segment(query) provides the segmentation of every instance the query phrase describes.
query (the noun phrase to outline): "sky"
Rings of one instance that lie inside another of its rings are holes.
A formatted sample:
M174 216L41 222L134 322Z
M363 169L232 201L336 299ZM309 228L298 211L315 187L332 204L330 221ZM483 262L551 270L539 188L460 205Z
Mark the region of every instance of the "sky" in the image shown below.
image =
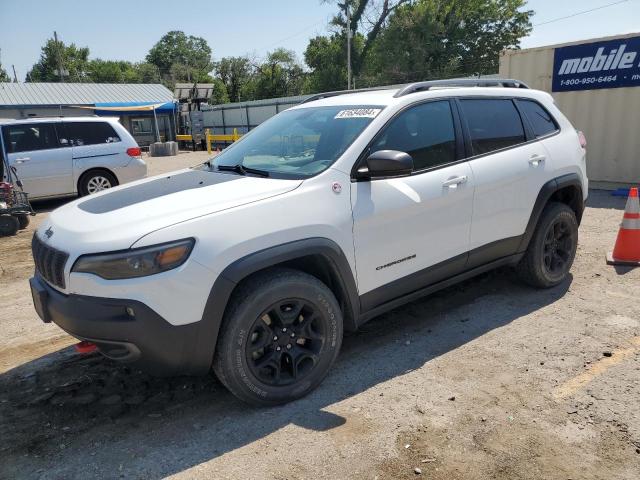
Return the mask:
M211 0L200 2L188 2L176 0L0 0L0 63L11 74L11 65L15 65L19 81L23 80L27 72L38 59L42 46L55 30L62 41L90 48L90 58L115 59L142 61L148 51L168 30L181 30L190 35L200 36L206 39L213 51L214 60L227 56L250 55L260 59L269 51L281 46L295 51L301 60L309 38L326 33L329 21L336 8L333 3L316 0ZM592 12L542 25L535 25L614 2L616 0L529 0L527 7L536 12L532 20L534 28L530 35L522 40L521 47L526 48L624 33L640 32L640 0L631 0Z

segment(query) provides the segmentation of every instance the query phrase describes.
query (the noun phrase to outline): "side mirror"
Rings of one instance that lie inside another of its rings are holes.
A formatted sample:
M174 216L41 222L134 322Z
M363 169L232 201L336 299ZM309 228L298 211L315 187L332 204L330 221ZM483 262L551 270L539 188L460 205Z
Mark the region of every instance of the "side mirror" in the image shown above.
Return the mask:
M369 155L363 165L357 170L357 178L371 178L394 177L410 175L413 170L413 158L407 153L394 150L380 150Z

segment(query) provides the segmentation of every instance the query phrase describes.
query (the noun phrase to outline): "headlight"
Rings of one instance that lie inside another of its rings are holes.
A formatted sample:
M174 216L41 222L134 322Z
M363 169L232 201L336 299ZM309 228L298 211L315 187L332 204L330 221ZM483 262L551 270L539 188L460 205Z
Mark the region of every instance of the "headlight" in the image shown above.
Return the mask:
M78 258L72 268L72 272L90 273L109 280L141 277L156 274L176 268L183 264L188 258L195 242L193 238L178 241L123 251L99 254L84 255Z

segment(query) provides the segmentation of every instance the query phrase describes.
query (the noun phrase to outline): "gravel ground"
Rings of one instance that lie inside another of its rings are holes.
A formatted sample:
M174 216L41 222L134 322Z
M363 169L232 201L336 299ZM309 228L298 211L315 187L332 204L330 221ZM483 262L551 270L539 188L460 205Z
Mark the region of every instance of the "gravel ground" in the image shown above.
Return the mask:
M76 342L55 326L41 323L32 308L27 280L33 269L28 247L34 228L58 202L42 203L31 227L15 237L0 240L0 478L257 478L290 479L306 478L553 479L637 479L640 466L640 270L605 266L604 254L614 243L625 200L592 190L581 228L578 254L569 280L557 288L540 292L521 285L509 269L492 272L381 316L346 338L336 366L319 389L304 399L280 408L256 409L239 404L213 377L156 379L95 355L79 356L69 346ZM203 161L202 152L166 159L149 159L151 174Z

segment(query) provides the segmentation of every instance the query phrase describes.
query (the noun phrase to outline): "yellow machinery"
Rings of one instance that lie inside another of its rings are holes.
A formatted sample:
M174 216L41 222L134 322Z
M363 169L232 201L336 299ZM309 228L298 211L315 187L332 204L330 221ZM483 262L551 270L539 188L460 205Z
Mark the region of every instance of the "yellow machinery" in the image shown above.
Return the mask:
M228 143L232 143L240 139L242 135L237 132L237 128L236 130L235 127L232 134L221 134L216 135L214 134L210 134L209 128L205 130L205 136L207 148L207 153L212 153L212 143L223 142ZM188 134L179 134L175 136L177 141L183 141L192 142L192 135Z

